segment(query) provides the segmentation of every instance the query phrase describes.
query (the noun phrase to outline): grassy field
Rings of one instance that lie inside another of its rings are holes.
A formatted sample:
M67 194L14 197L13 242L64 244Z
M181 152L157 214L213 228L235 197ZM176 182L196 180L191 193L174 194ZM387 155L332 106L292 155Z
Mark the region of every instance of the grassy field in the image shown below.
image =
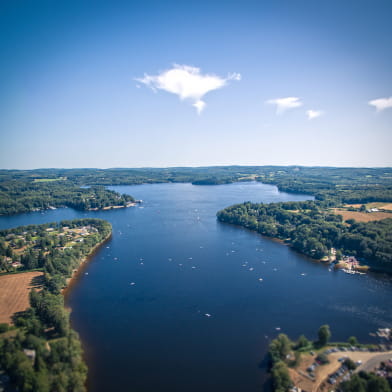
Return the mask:
M34 179L33 183L34 182L47 182L62 181L67 179L67 177L60 177L58 178L42 178Z
M373 212L371 213L355 211L349 211L345 209L339 208L333 208L332 210L335 214L344 216L343 217L344 222L345 221L349 219L353 219L358 222L367 222L385 219L388 218L392 218L392 213L386 212Z
M32 287L39 288L40 286L40 281L44 273L37 271L27 272L23 273L6 275L0 276L0 323L11 323L13 314L25 310L29 307L29 293Z
M381 210L383 210L392 211L392 203L378 202L374 202L370 203L366 203L365 205L366 209L377 208ZM363 205L361 204L346 204L346 207L350 207L359 208Z

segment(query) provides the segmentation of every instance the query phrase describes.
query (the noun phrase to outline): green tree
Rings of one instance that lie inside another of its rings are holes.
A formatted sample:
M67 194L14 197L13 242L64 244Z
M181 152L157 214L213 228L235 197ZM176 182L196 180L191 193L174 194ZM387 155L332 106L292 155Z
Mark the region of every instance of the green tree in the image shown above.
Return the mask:
M330 329L328 325L323 325L319 328L318 333L318 345L321 347L325 346L328 342L331 336L331 334Z
M282 361L278 361L273 367L271 373L272 373L274 390L276 392L285 392L289 390L289 389L293 384L289 374L287 366Z
M301 335L298 339L296 344L296 348L299 349L308 347L310 344L309 340L303 335Z
M285 360L291 349L292 345L292 343L288 337L284 334L279 334L277 338L272 341L269 348L269 352L271 356L273 362L276 362L280 360Z
M356 337L355 336L351 336L350 338L349 336L348 343L352 346L354 346L358 344L358 341Z

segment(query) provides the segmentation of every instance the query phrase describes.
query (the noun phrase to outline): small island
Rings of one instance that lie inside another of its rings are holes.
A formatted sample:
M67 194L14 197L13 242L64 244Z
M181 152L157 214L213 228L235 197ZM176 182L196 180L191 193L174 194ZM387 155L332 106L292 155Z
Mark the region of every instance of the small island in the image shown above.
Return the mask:
M5 371L11 384L21 391L38 391L42 392L59 391L70 391L81 392L85 391L87 367L83 360L81 344L78 335L70 326L69 311L64 308L63 290L72 276L94 251L111 236L112 229L108 222L98 219L87 218L39 225L24 226L0 231L0 282L3 288L0 300L0 370Z

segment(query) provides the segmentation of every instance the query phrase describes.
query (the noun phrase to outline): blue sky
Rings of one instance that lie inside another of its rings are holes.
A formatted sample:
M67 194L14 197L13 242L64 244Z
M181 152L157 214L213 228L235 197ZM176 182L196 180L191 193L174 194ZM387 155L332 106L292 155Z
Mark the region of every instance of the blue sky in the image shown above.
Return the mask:
M5 1L0 2L0 168L89 167L199 166L240 164L247 165L392 166L392 44L392 1L386 1L178 1Z

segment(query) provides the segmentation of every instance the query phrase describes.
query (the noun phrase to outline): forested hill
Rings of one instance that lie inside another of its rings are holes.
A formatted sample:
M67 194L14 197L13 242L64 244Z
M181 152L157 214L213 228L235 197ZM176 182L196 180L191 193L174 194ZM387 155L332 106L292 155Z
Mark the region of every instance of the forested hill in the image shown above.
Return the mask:
M327 255L332 247L342 253L356 256L364 259L375 269L392 272L392 218L364 223L351 222L351 224L343 223L341 216L328 211L321 202L313 201L305 201L303 202L292 202L265 204L257 204L248 202L232 206L218 212L217 216L220 221L242 226L258 232L263 235L281 239L300 252L313 258L320 259Z
M330 204L349 203L392 202L392 168L342 168L320 167L287 167L271 171L265 174L262 174L256 178L264 183L277 185L280 190L288 192L310 194L314 195L317 200L322 200Z
M50 169L28 170L0 170L0 214L10 214L52 207L67 206L82 210L97 209L113 206L122 206L133 200L130 196L118 194L104 187L115 185L130 185L146 183L177 182L190 182L196 185L212 185L254 180L269 184L277 185L281 191L310 194L330 205L345 203L392 202L392 168L348 168L281 166L219 166L213 167L114 169Z

